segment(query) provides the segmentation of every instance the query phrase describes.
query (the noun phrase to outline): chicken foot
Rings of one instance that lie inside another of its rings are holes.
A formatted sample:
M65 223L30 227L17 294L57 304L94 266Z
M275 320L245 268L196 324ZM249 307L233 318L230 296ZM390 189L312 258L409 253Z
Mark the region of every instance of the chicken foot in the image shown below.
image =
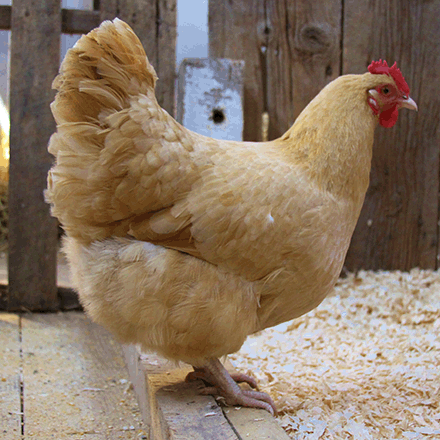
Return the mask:
M209 376L204 368L193 367L194 371L187 374L185 381L190 382L201 379L206 382L210 383ZM257 381L252 377L243 373L229 373L231 378L238 383L247 383L251 388L258 389Z
M268 394L262 392L243 390L238 386L237 382L243 382L247 383L253 388L257 388L257 383L252 377L239 373L231 375L218 359L211 359L202 367L194 367L194 371L188 374L186 380L189 381L199 379L203 380L211 385L204 388L200 393L205 394L219 395L224 398L227 405L233 405L265 409L273 415L277 413L275 405L273 401Z

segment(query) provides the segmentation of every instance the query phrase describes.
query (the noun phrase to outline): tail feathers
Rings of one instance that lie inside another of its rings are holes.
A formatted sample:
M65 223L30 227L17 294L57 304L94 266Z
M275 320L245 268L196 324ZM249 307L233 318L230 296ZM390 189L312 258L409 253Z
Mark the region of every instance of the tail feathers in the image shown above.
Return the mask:
M158 210L175 202L178 187L181 193L188 191L195 177L183 178L194 170L189 154L193 144L185 138L185 132L157 103L154 92L157 77L146 56L140 41L128 25L117 19L112 22L103 22L99 28L82 37L66 56L54 84L58 92L51 108L58 126L49 143L48 150L57 160L48 175L46 201L51 204L52 215L59 219L67 234L86 244L112 235L123 236L127 234L132 219L139 214Z
M130 27L119 19L112 21L105 21L99 27L81 38L73 48L69 50L61 66L60 73L53 82L53 87L59 92L51 106L54 117L58 125L67 122L98 122L102 114L106 116L114 111L119 111L128 106L129 96L144 93L154 97L154 89L157 78L154 68L150 64L140 41Z

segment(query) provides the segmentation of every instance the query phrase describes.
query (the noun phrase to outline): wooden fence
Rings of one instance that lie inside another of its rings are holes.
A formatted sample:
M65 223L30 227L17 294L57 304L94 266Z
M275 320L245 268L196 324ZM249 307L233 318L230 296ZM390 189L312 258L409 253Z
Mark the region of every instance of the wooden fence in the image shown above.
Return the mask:
M53 159L47 152L48 140L55 127L49 106L54 96L50 86L59 69L61 33L86 33L106 19L112 19L117 16L130 23L142 41L149 57L160 77L157 96L162 106L172 113L174 98L176 31L176 0L132 0L125 2L114 0L94 1L94 11L76 10L61 10L61 0L44 0L37 2L26 0L14 0L13 6L0 6L0 29L11 29L10 66L10 106L11 128L10 138L9 231L9 286L0 298L0 307L12 310L56 310L77 303L69 289L58 289L56 281L57 249L57 223L49 214L49 208L43 200L43 190L46 186L46 176Z
M245 88L245 139L260 139L261 112L268 111L270 119L269 137L274 138L282 134L291 124L304 107L326 83L344 73L364 73L371 60L382 58L390 62L397 61L411 87L411 93L419 107L419 113L401 111L398 123L393 129L377 128L370 188L346 261L346 266L350 271L361 268L407 270L413 267L437 268L439 249L439 145L440 141L439 120L440 98L440 1L380 0L328 0L321 2L298 0L283 2L276 0L235 0L232 5L228 0L210 1L209 16L210 57L241 58L246 62Z
M345 266L352 271L360 268L408 270L412 267L436 268L439 249L439 188L440 30L438 23L440 0L423 1L397 0L328 0L321 2L294 0L283 2L276 0L211 0L209 6L209 51L211 57L241 59L245 61L245 117L244 140L261 140L263 111L269 113L269 138L277 137L285 131L304 107L325 84L344 73L363 73L372 59L384 58L390 62L397 61L412 89L411 94L419 105L418 114L402 111L397 125L392 129L377 128L370 188ZM11 29L11 138L10 189L9 290L0 301L0 308L42 310L62 309L70 299L69 292L56 287L57 228L42 195L51 158L46 151L47 140L55 128L48 108L53 96L49 86L59 67L60 33L84 33L97 26L103 20L118 16L132 25L144 44L148 55L159 74L158 93L159 101L169 112L173 111L175 68L176 0L95 1L93 11L61 10L59 0L40 1L14 0L13 7L0 6L0 29Z

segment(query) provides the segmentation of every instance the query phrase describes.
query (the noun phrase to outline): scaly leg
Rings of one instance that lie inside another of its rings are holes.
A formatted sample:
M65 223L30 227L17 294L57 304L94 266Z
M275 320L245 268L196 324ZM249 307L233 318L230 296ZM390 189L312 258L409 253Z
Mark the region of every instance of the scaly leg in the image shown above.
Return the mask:
M210 384L210 376L204 368L193 367L194 371L187 374L185 381L190 382L201 379ZM258 387L256 380L252 377L243 373L232 373L230 375L233 380L238 383L246 383L252 388L257 389Z
M227 404L265 409L273 415L277 413L275 405L273 401L268 394L262 392L242 390L236 382L247 382L251 387L256 388L256 380L244 374L235 374L231 376L226 369L218 359L211 359L202 367L195 367L193 372L188 374L186 381L202 379L212 385L212 387L207 387L201 391L204 394L210 394L223 396Z

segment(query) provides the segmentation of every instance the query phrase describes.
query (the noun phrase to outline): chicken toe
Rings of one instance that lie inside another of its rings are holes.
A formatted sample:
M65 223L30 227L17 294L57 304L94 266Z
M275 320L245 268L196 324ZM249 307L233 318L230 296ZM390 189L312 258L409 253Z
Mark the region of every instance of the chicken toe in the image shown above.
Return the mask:
M211 394L223 397L228 405L233 405L265 409L273 415L276 415L277 411L274 403L268 394L262 392L243 390L238 386L237 382L245 382L256 389L256 381L252 378L243 374L238 374L230 375L218 359L211 359L202 367L195 368L195 371L189 374L186 380L202 379L212 385L204 388L201 392L204 394Z
M208 383L211 383L211 374L203 368L193 367L194 371L187 374L185 381L190 382L197 380L202 380ZM233 373L229 375L235 382L240 383L247 383L251 388L258 389L258 385L256 380L251 376L247 375L243 373Z

